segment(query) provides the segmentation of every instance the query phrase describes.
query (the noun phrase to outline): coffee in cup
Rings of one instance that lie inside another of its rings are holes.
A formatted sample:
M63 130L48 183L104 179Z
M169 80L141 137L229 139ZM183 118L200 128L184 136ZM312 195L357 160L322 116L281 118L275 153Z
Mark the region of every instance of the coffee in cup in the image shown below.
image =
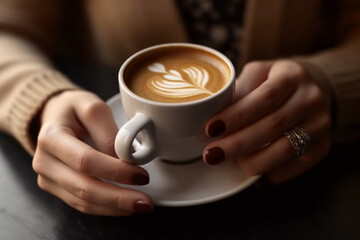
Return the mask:
M219 112L232 102L235 85L235 73L233 65L228 58L219 52L210 48L194 44L180 43L171 43L151 47L134 54L121 67L119 73L119 83L122 103L126 116L129 120L120 129L115 140L115 151L120 159L136 164L143 164L156 159L160 159L175 163L185 163L201 157L203 149L210 141L205 132L205 124L213 115Z
M142 57L135 60L128 65L124 73L125 82L129 89L137 95L146 99L161 102L168 103L191 102L211 96L220 90L226 85L230 78L231 71L228 65L217 55L211 52L200 49L195 49L183 46L173 46L145 53Z

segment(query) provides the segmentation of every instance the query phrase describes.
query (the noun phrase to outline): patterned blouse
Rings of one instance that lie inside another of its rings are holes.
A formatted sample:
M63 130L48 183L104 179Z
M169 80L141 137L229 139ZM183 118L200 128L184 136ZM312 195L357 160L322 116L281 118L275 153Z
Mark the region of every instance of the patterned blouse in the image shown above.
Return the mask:
M239 45L242 38L242 32L244 9L246 0L177 0L178 5L187 28L190 38L193 43L196 43L211 47L223 53L236 65L236 63L240 54Z

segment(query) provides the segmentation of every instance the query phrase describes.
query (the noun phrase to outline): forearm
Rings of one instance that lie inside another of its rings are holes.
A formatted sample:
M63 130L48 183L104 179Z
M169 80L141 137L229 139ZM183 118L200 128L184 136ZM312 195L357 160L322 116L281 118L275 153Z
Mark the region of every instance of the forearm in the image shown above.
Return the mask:
M0 36L0 129L14 136L24 147L31 155L34 150L33 140L30 136L30 124L47 99L54 94L62 90L77 88L66 77L57 72L51 64L36 46L25 40L7 33L2 33Z
M61 1L57 0L0 0L0 113L0 130L5 131L15 137L31 155L34 151L34 145L30 135L30 124L47 99L54 94L65 89L70 89L75 87L66 77L57 72L48 59L44 51L51 49L55 42L57 29L61 21Z
M332 98L332 103L335 114L334 118L335 122L335 128L339 129L360 126L360 111L354 111L354 106L360 106L360 30L358 33L354 33L346 42L332 49L327 50L307 57L301 58L299 60L308 70L310 74L313 78L323 90L327 96Z
M337 29L339 43L334 47L315 53L312 55L300 58L300 61L309 72L314 81L322 88L325 94L331 102L332 107L334 111L333 118L333 123L335 130L340 131L349 130L353 132L354 128L360 128L360 112L355 110L360 104L360 2L355 0L340 1L342 3L338 20Z

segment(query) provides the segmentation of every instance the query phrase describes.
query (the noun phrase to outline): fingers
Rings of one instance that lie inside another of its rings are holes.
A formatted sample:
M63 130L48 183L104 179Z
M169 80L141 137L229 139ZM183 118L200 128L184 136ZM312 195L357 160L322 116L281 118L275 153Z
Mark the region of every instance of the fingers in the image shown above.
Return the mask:
M66 91L51 98L46 104L42 113L42 123L60 124L68 126L76 137L86 141L90 140L94 143L96 148L100 151L115 157L116 156L113 144L117 131L118 130L111 111L107 104L94 94L84 91Z
M251 154L246 155L238 157L235 161L247 175L251 176L256 175L262 174L269 171L275 167L273 166L278 166L288 161L293 160L295 156L294 153L295 153L289 141L286 137L282 137L277 140L269 145Z
M271 143L281 136L286 131L302 121L311 114L318 111L319 105L317 102L319 92L317 88L301 88L281 107L275 111L254 123L226 136L211 143L206 149L211 152L212 148L218 147L224 150L225 154L224 160L237 158L237 157L248 154L262 147L266 144Z
M216 139L205 148L203 155L205 162L214 165L227 160L236 161L248 175L265 174L274 182L282 181L298 175L309 169L329 152L330 138L330 115L324 104L323 96L319 88L314 84L301 66L288 61L279 61L269 66L268 70L267 76L263 72L251 75L261 78L247 85L249 89L254 88L249 92L243 95L231 106L215 116L207 123L206 130L209 137L222 137ZM298 159L295 151L289 140L282 134L297 125L308 131L313 142L307 154Z
M311 138L311 144L308 153L301 158L298 159L294 148L287 137L282 136L271 144L266 146L261 149L250 154L239 157L235 160L248 175L256 175L266 173L270 174L272 171L273 181L278 183L280 179L284 180L299 175L317 163L325 154L329 149L330 142L329 138L330 124L330 116L324 112L321 112L314 118L309 121L306 121L299 125L299 126L307 131ZM291 169L294 164L300 164L305 166L299 166L289 171L282 172L278 170L273 170L283 166L280 168L284 171L287 165ZM305 158L313 160L303 161Z
M48 192L62 200L67 204L72 207L81 212L87 214L97 215L110 216L128 216L134 214L133 212L129 210L109 208L90 203L87 202L79 198L68 192L51 181L41 176L38 176L38 184L41 189Z
M330 115L324 112L317 115L316 119L306 124L304 128L308 131L311 137L312 141L308 153L299 158L294 156L290 161L285 161L277 167L270 170L266 172L265 176L268 183L274 184L279 183L300 175L307 171L313 167L322 159L326 156L330 149L331 145L330 137L331 121ZM295 152L292 146L293 152Z
M305 77L305 73L298 67L294 67L293 64L274 64L270 71L268 80L252 92L209 121L207 128L208 136L213 137L223 135L223 137L215 141L207 147L207 151L216 146L224 150L225 154L225 158L231 159L241 155L249 153L275 140L287 130L291 128L308 116L318 111L322 106L322 94L318 87L306 80L299 80ZM288 69L291 69L291 73L285 74ZM204 154L205 160L207 154Z
M268 62L262 63L252 63L247 65L240 76L237 85L237 89L244 88L246 93L249 89L252 91L232 105L210 119L206 126L206 131L209 137L217 137L222 135L226 135L252 123L281 107L285 102L291 98L295 91L298 91L299 85L305 83L309 85L306 72L302 67L287 61L272 64ZM299 103L309 101L313 103L322 97L319 89L312 84L308 87L317 90L317 99L308 99L306 93L300 98ZM251 71L258 71L256 74ZM305 87L301 85L303 89Z
M40 132L38 140L38 147L42 149L50 155L52 155L73 169L82 173L99 178L126 184L137 184L142 185L148 183L149 179L148 173L143 168L133 165L127 163L118 159L100 152L94 149L70 134L71 131L66 129L66 127L55 125L48 126L44 125Z
M35 165L34 170L39 174L38 183L41 188L60 198L71 206L81 211L86 213L106 215L127 215L141 212L146 210L151 211L153 207L151 199L145 194L134 190L122 188L89 176L80 174L56 159L46 155L41 156L37 156L46 159L45 164Z
M293 159L289 161L283 161L285 163L273 169L266 173L265 177L266 177L268 183L275 184L280 183L300 175L306 172L312 168L322 159L326 156L330 148L330 144L329 137L324 138L320 139L318 143L312 145L307 154L298 159Z
M92 140L100 151L108 154L115 157L114 143L115 139L118 129L111 111L107 104L98 98L94 96L94 99L87 99L82 103L75 105L75 110L79 119L84 126L88 131Z
M296 82L275 77L270 82L269 80L234 104L212 118L206 126L207 134L211 137L217 137L223 134L225 135L250 124L279 108L294 92L296 88ZM218 125L222 123L223 126L220 132ZM283 83L287 80L286 84Z
M48 101L42 113L41 118L42 125L39 133L37 147L33 161L33 168L38 174L38 181L41 188L60 198L71 206L85 213L101 215L127 215L153 210L153 204L149 196L141 192L120 187L105 181L111 181L126 184L134 184L141 185L149 183L149 174L140 167L128 164L114 157L113 143L117 130L111 111L107 105L95 95L84 91L69 91L55 96ZM94 147L89 146L83 140L90 139L95 143Z
M254 90L255 89L259 86L267 79L272 63L273 62L267 61L269 62L252 62L245 65L243 69L236 82L235 96L235 100L237 100L243 97Z

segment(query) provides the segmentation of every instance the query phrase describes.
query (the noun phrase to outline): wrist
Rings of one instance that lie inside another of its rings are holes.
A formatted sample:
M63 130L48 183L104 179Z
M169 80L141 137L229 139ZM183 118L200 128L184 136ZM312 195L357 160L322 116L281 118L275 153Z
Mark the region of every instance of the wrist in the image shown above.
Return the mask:
M40 128L40 117L44 106L50 98L66 90L73 89L77 89L78 87L70 82L67 78L60 73L54 70L48 70L28 77L27 84L23 84L23 89L16 99L15 106L10 113L9 119L12 119L8 128L10 129L13 136L18 140L28 153L32 155L34 154L35 150L37 136Z

